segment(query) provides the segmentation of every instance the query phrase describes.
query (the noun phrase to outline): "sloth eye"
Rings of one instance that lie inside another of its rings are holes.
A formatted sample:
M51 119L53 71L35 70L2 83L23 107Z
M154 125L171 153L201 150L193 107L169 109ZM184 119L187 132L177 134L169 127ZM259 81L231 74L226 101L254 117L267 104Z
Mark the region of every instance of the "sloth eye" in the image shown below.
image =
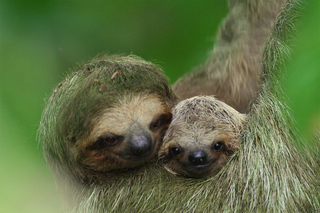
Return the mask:
M171 113L169 114L163 114L159 116L156 116L153 120L150 125L150 130L154 131L155 130L159 129L161 127L166 124L169 124L171 121L172 116Z
M111 136L107 137L103 139L107 144L112 145L116 143L117 142L117 138L113 137L109 137Z
M157 130L161 125L161 121L162 120L158 119L156 121L151 123L150 128L152 130Z
M104 147L108 147L113 146L117 144L123 140L123 136L121 136L110 134L111 135L107 135L100 138L96 141L90 146L88 148L92 150L98 150L104 148Z
M222 150L224 146L224 142L220 141L219 141L215 143L214 143L212 147L213 150L217 152L221 151Z
M170 154L172 157L176 157L180 155L182 153L182 149L181 149L177 147L174 147L170 148Z

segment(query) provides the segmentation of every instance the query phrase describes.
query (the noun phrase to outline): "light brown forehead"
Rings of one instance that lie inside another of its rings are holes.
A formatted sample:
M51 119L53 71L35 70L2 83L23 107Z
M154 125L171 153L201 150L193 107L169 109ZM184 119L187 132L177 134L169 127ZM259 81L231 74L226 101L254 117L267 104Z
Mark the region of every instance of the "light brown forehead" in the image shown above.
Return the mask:
M179 122L179 120L173 120L167 132L165 141L171 140L178 141L194 141L199 140L203 142L206 140L211 141L210 144L214 140L232 136L232 137L240 131L231 123L227 122L220 122L214 119L208 117L204 119L199 119L192 123L183 122Z
M137 122L142 125L149 126L153 118L165 112L165 106L163 102L158 98L154 95L128 95L121 98L117 107L106 109L104 113L98 118L96 118L97 124L91 133L91 137L96 138L106 133L111 133L121 135L125 134L125 133L133 122Z

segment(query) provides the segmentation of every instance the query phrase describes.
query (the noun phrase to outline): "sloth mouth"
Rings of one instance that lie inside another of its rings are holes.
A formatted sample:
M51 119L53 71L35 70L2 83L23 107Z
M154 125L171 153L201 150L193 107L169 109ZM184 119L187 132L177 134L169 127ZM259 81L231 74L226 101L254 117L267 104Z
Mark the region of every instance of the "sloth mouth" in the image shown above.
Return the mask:
M153 153L148 153L150 154L145 154L141 156L136 156L132 155L125 158L124 159L128 161L139 162L147 161L152 159L155 156L151 154Z
M202 177L210 173L211 172L212 164L213 163L206 163L208 164L198 165L193 165L187 164L189 165L183 165L183 168L187 174L187 176L192 177Z
M156 154L154 151L154 147L151 147L147 152L139 153L140 154L130 152L124 153L118 156L124 160L129 161L136 163L148 161L154 158Z
M204 165L190 166L187 168L185 169L191 172L197 173L201 173L205 172L211 168L211 164L206 164Z

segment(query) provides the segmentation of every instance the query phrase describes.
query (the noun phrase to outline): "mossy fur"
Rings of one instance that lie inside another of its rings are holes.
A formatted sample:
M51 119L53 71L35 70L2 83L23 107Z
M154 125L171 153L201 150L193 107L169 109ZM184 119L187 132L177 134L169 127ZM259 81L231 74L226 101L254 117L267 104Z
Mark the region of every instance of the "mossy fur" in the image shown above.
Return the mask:
M165 76L160 68L135 56L112 56L102 55L82 65L68 76L57 87L50 98L47 102L42 115L39 131L39 139L43 149L45 157L54 170L60 170L70 173L81 182L89 182L96 181L87 170L87 169L79 160L75 151L78 142L89 136L95 124L96 120L104 114L106 109L117 108L124 97L153 95L161 101L169 110L175 104L176 98L171 89Z
M284 35L294 35L297 18L301 15L301 0L291 0L286 5L284 9L280 14L275 28L267 42L263 62L263 84L253 104L252 109L249 115L247 127L242 136L242 143L239 150L219 173L207 179L194 179L180 178L172 175L156 164L150 164L137 168L134 173L127 173L109 184L94 183L75 188L78 192L74 194L70 193L74 198L76 205L72 207L72 212L319 212L320 202L319 165L314 162L307 152L304 157L297 151L293 144L293 140L304 140L298 134L288 108L285 103L284 94L279 83L283 76L284 57L290 54L291 37ZM52 134L48 136L56 138Z
M260 81L261 72L259 65L261 62L264 43L269 33L271 32L273 24L281 8L284 4L286 0L272 0L264 1L260 0L252 1L229 0L229 14L222 24L218 33L213 51L204 65L181 77L173 86L174 92L182 99L184 99L199 95L214 95L219 100L224 102L242 113L247 112L251 101L255 97Z
M297 19L301 14L301 1L289 1L279 16L274 32L270 36L266 44L263 62L263 69L264 75L263 84L248 116L248 124L242 135L242 143L239 150L219 173L207 179L193 179L181 178L171 175L156 165L147 165L140 169L140 173L130 174L123 179L113 183L109 188L104 185L97 185L87 190L83 190L80 196L80 205L75 208L73 212L192 212L318 212L320 208L320 193L318 174L318 165L314 163L309 155L302 156L295 148L293 141L302 139L297 132L295 125L285 101L284 94L279 83L283 76L283 64L286 56L290 53L291 37L294 33ZM291 36L283 36L287 33Z

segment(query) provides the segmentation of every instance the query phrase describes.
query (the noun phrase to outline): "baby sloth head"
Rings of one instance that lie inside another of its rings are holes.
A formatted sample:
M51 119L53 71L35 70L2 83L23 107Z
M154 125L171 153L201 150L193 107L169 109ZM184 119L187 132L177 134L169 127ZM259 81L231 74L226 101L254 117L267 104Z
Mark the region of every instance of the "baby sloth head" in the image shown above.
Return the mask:
M189 177L202 177L220 170L226 163L229 157L239 148L240 140L240 132L246 122L246 115L240 113L231 107L211 96L197 96L180 102L172 111L172 121L165 135L162 147L159 152L159 157L160 161L168 171L174 174Z

